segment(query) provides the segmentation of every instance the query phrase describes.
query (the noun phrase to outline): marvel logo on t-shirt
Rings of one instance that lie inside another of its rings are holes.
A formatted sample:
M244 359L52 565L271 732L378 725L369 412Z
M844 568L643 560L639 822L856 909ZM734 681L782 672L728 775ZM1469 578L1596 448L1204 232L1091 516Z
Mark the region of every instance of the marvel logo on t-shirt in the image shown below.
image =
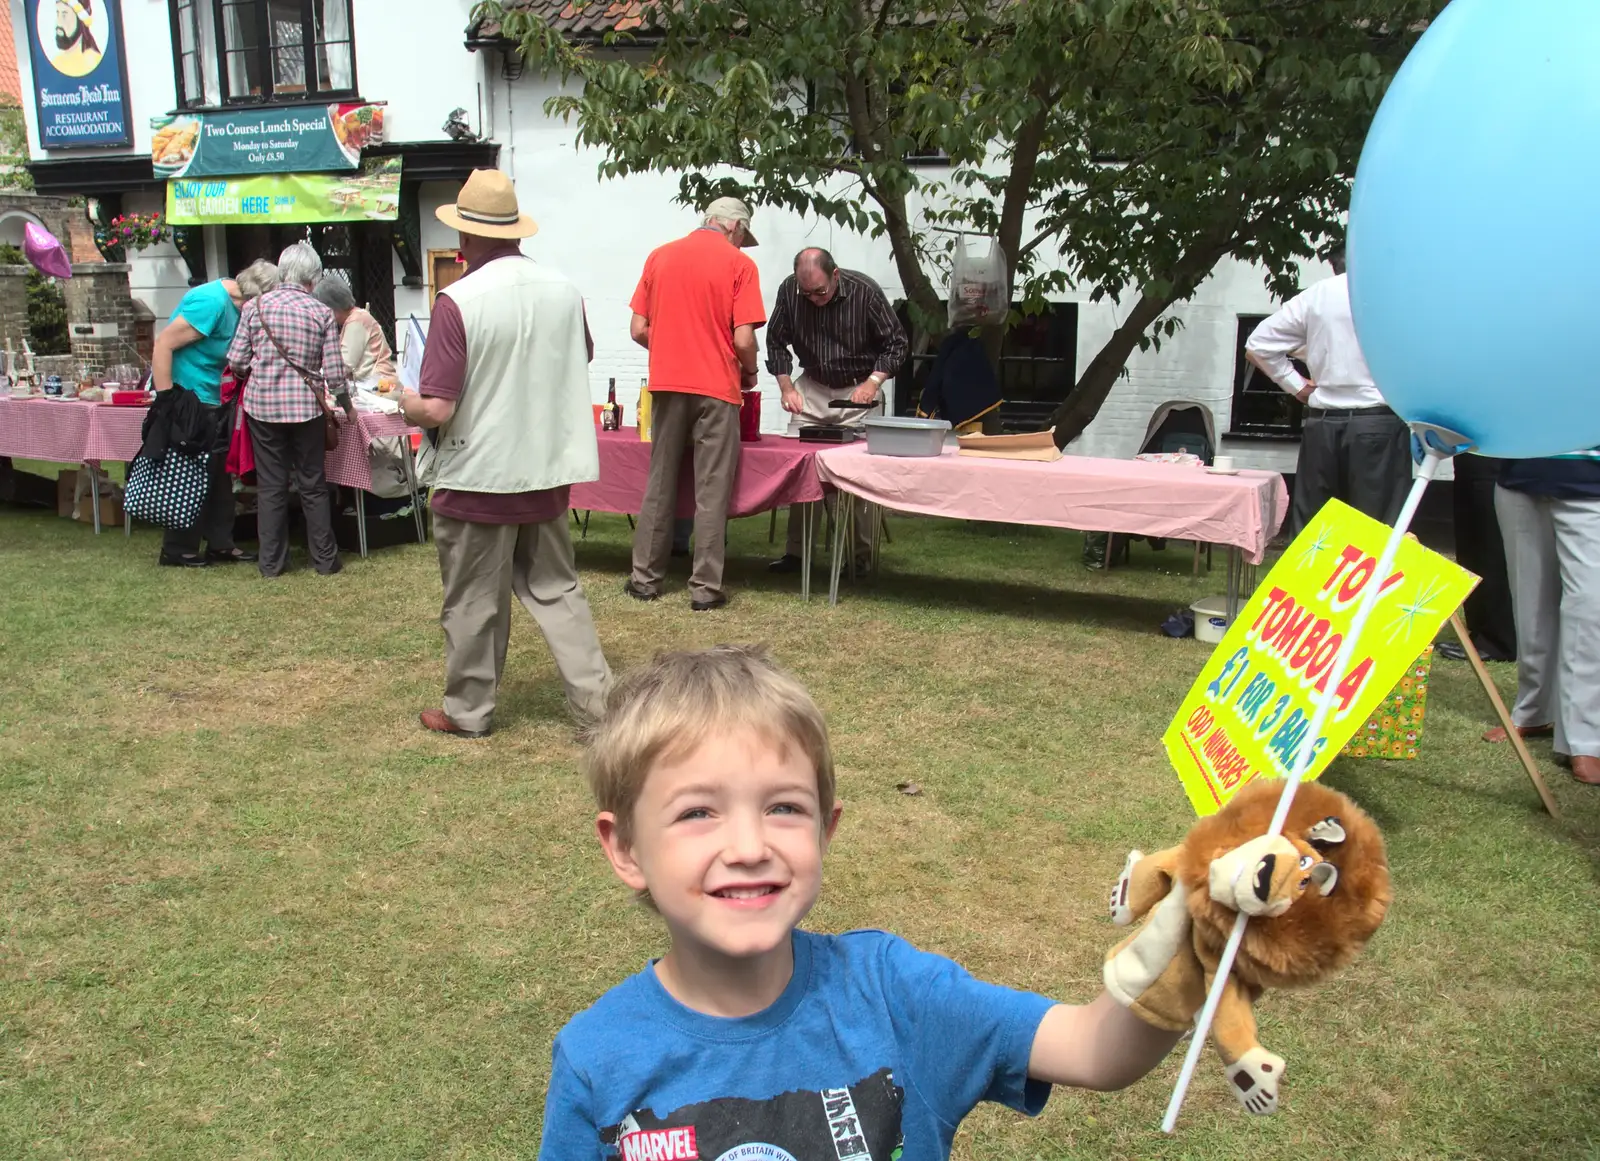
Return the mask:
M696 1146L695 1129L691 1126L682 1128L645 1130L629 1133L620 1137L618 1143L622 1161L697 1161L700 1156Z

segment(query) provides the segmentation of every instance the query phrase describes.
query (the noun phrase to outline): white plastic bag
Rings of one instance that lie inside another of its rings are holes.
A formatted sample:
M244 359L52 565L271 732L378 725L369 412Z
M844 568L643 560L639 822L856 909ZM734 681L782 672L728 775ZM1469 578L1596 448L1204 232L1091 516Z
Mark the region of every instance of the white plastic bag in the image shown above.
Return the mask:
M969 252L966 239L962 237L954 248L948 298L948 323L949 327L998 325L1004 321L1009 308L1006 289L1007 273L1005 258L996 239L990 238L987 252L978 256Z
M381 437L373 440L367 449L373 486L371 490L374 495L387 499L396 499L409 495L409 488L405 469L401 439L407 437Z

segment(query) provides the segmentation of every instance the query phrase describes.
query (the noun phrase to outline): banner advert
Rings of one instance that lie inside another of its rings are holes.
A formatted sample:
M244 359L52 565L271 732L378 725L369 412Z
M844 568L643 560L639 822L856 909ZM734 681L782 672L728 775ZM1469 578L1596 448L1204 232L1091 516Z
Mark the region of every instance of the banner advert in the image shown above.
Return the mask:
M168 183L166 217L171 225L280 224L355 221L394 221L398 216L402 160L398 157L368 159L359 174L284 174L255 177L172 181Z
M1338 501L1330 501L1297 537L1239 612L1179 709L1162 742L1198 815L1213 814L1252 778L1287 776L1310 726L1316 698L1328 689L1335 659L1368 586L1380 584L1381 595L1363 631L1346 676L1333 688L1334 703L1323 736L1312 741L1314 757L1305 779L1314 780L1409 671L1479 578L1409 537L1402 542L1392 573L1381 580L1373 575L1391 529Z
M168 179L358 169L364 147L384 142L384 107L380 104L334 104L208 113L188 113L152 118L152 164L157 178Z

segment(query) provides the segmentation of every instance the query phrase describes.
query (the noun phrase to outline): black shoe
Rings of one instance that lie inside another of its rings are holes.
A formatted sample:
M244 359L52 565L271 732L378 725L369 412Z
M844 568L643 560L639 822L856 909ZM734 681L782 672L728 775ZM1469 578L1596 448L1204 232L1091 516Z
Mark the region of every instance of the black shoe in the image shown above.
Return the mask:
M691 611L696 612L712 611L726 606L728 602L726 595L720 595L705 601L691 600Z
M778 574L790 574L799 573L804 565L802 557L792 554L785 553L782 557L769 563L767 567L769 573Z
M1459 643L1450 641L1440 641L1435 643L1435 651L1440 657L1454 661L1463 661L1467 659L1466 651Z
M197 568L209 567L210 561L205 557L195 554L169 555L163 552L158 559L158 565L168 567Z
M649 593L635 586L631 579L624 582L623 590L625 594L639 601L650 602L660 599L660 593Z
M236 548L228 552L221 552L208 549L204 558L211 563L249 563L258 561L258 555Z
M333 563L331 567L324 571L320 571L318 575L327 576L335 575L343 571L343 567L342 560L336 559Z

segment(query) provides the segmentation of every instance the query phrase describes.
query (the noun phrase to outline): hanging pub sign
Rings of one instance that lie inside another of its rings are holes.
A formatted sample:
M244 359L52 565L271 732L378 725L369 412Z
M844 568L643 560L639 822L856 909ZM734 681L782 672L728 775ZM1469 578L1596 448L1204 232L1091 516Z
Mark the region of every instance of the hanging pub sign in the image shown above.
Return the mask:
M45 150L82 147L125 146L132 143L124 40L119 0L23 0L33 77L40 145Z
M380 104L333 104L211 113L184 113L152 119L152 164L157 178L164 179L354 170L360 167L362 148L384 141L384 107Z
M249 177L174 180L168 183L166 218L170 225L278 224L353 221L394 221L398 216L402 160L398 157L368 159L359 174L277 174Z

